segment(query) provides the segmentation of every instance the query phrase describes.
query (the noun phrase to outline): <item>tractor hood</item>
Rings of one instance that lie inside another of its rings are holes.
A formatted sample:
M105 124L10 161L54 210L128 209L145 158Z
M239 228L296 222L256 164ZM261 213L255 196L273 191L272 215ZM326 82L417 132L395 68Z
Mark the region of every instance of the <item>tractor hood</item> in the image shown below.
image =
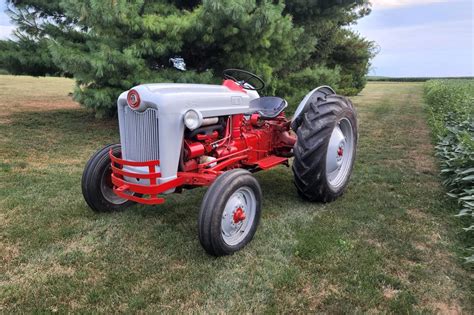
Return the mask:
M159 84L146 84L135 87L133 90L137 91L141 100L140 105L133 109L136 111L142 112L149 108L159 109L160 115L179 114L183 114L190 109L196 110L202 113L203 117L211 117L236 114L248 112L250 101L256 97L253 94L246 91L241 91L235 90L223 85L193 84L157 83ZM118 106L127 106L127 98L128 90L120 95L118 102Z
M124 158L135 161L160 159L159 173L163 176L159 179L159 183L164 183L177 177L178 164L181 152L185 127L183 119L185 113L191 109L200 112L203 118L210 117L225 116L250 112L249 104L251 100L259 97L255 91L244 91L238 85L227 82L227 85L181 84L162 83L158 84L146 84L137 86L132 89L138 93L134 95L134 107L128 105L127 98L129 91L122 93L118 100L118 111L121 143Z

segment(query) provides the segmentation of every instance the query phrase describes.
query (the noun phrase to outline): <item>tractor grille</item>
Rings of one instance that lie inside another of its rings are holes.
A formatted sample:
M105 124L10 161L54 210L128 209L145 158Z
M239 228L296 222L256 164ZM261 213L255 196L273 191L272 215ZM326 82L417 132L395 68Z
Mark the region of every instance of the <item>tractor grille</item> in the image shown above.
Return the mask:
M142 162L152 160L159 160L159 136L158 113L157 109L148 109L143 112L137 112L132 110L127 106L123 106L122 111L119 116L120 132L123 159Z

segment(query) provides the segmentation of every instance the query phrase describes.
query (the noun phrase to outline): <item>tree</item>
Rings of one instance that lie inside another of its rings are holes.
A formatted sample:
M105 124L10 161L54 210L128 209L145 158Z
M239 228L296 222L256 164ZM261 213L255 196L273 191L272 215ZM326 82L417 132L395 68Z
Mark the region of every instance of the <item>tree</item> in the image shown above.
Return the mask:
M55 64L49 51L47 40L34 41L26 38L21 38L16 41L10 40L0 41L0 69L4 69L10 73L18 75L24 75L26 74L35 76L58 75L65 75Z
M20 27L18 32L46 48L52 61L62 72L72 74L77 82L75 98L84 105L95 109L99 116L114 113L116 99L120 92L140 83L169 81L180 82L217 82L222 70L229 67L239 67L261 74L269 84L266 93L277 93L295 102L316 84L331 83L347 92L356 93L362 89L372 53L372 44L348 30L347 26L370 12L367 0L340 0L336 1L320 0L205 0L201 1L167 0L81 0L48 1L44 0L9 0L15 23ZM182 73L168 67L169 57L180 56L185 59L189 71Z
M35 76L56 75L64 74L54 63L48 47L48 40L42 36L41 28L37 25L38 19L33 10L21 7L20 8L10 7L9 14L13 22L17 25L17 30L13 32L17 40L4 40L0 41L0 68L7 70L10 74L27 74Z

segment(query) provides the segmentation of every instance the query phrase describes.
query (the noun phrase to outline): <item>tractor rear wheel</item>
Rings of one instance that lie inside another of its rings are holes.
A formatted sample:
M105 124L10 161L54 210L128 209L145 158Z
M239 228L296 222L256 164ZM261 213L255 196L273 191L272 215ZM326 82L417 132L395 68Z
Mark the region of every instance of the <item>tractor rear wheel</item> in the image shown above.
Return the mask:
M294 181L299 194L305 199L312 201L330 202L343 194L349 182L355 160L358 135L356 113L352 103L346 98L335 95L331 95L313 101L305 112L301 114L301 123L296 131L297 135L297 141L294 147L294 162L292 167L294 175Z
M113 185L111 179L112 170L111 169L111 160L109 156L110 148L115 155L120 154L121 148L119 144L113 144L105 147L94 154L87 163L84 170L82 178L82 192L85 200L91 209L96 212L107 212L120 211L135 203L116 195L113 190Z
M239 250L251 241L255 233L260 219L262 194L260 186L257 180L248 171L241 169L237 169L228 171L218 177L208 190L203 200L199 216L198 228L199 232L199 240L203 247L210 255L219 256L229 255Z

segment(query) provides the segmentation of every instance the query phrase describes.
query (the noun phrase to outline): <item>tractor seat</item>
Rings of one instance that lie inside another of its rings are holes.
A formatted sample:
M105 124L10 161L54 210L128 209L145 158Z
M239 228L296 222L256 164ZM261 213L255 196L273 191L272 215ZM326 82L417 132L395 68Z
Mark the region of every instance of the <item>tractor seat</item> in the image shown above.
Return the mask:
M278 116L288 105L287 101L283 99L278 97L269 96L267 97L263 97L250 101L250 110L249 114L258 113L262 119L272 119Z

